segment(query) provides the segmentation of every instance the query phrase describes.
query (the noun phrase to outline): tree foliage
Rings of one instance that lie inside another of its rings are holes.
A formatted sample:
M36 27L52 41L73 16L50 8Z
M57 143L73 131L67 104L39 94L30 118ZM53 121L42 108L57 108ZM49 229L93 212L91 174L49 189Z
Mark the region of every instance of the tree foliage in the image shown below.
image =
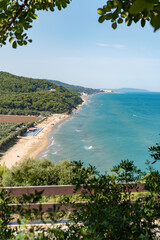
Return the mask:
M131 193L132 183L137 184L137 192L138 190L138 184L143 174L134 164L135 163L125 160L118 165L114 167L112 175L104 174L98 174L95 168L91 166L85 168L82 163L83 162L74 163L74 176L75 192L80 188L83 181L83 191L81 195L84 200L85 197L88 201L84 203L70 202L67 198L61 203L66 205L66 209L71 207L74 209L69 214L67 210L61 212L62 216L67 213L70 221L67 224L67 228L56 228L54 225L47 229L39 227L37 229L31 225L30 229L20 228L9 230L7 232L7 225L12 219L11 210L11 205L6 205L11 202L5 192L0 192L1 203L0 208L1 213L0 218L0 237L3 236L2 239L31 239L36 240L40 239L47 240L105 240L119 240L123 239L128 240L140 239L151 240L159 240L160 227L156 221L160 215L160 190L159 186L160 176L158 172L151 168L149 173L146 178L145 188L149 193L142 196L138 195L135 200L135 195ZM33 215L38 216L38 211L34 211L22 210L19 209L22 217L25 217L27 221L33 219ZM39 201L40 195L25 196L25 203ZM55 220L54 214L56 213L52 212L53 216L49 215ZM17 222L21 225L22 223L21 219ZM127 183L129 187L125 188ZM16 238L14 234L16 230ZM22 208L23 204L19 207ZM41 218L43 217L41 213Z
M40 160L38 159L27 159L22 162L14 166L10 169L6 170L4 175L3 176L3 180L2 182L3 186L30 186L51 185L56 185L71 184L72 180L75 175L74 172L75 164L69 161L62 161L56 164L54 164L54 162L47 159Z
M82 103L82 99L75 93L70 91L63 86L59 86L55 84L45 80L35 79L16 76L5 72L0 72L0 114L5 114L28 115L39 115L43 113L44 116L47 113L56 113L71 112L77 105Z
M149 150L151 153L151 157L155 158L154 159L153 164L157 162L159 159L160 161L160 144L157 143L155 146L151 146L149 149Z
M129 27L133 22L136 23L140 21L142 27L144 27L146 23L146 21L149 21L151 25L154 29L154 31L158 30L160 27L160 4L159 0L109 0L105 3L107 4L97 10L98 14L100 14L99 21L101 23L105 21L105 20L110 21L111 21L113 30L114 29L116 29L118 24L122 24L124 21Z
M17 48L17 45L24 46L22 45L27 45L28 42L32 42L32 40L28 38L27 31L29 29L32 27L32 22L38 18L37 12L41 10L50 11L55 11L55 9L61 10L62 8L66 8L67 6L73 0L0 0L0 44L1 46L6 44L7 40L11 43L13 48ZM159 0L108 0L106 4L103 7L98 9L98 13L100 14L99 22L101 23L106 20L110 20L112 24L112 28L115 29L117 28L117 24L122 24L124 20L128 27L134 22L136 23L140 21L143 28L148 20L155 31L160 28L160 5Z
M33 26L32 25L33 20L37 19L38 18L37 11L43 10L48 11L52 11L52 12L56 9L60 10L63 8L67 7L67 5L72 1L70 0L0 0L0 44L2 45L6 44L7 39L9 39L9 41L12 45L13 48L17 48L17 45L21 45L19 46L25 45L29 42L32 42L32 40L28 38L26 31Z
M6 136L4 134L2 139L0 139L0 150L4 149L3 150L3 151L7 148L9 144L14 143L14 142L17 138L19 136L25 135L23 134L26 133L27 129L30 127L34 126L34 122L30 122L28 123L24 123L16 124L12 130L10 127L10 130ZM17 128L19 129L16 129Z
M57 84L55 85L59 85L63 86L69 90L74 92L78 94L81 94L82 92L88 94L88 95L93 94L99 93L104 91L100 89L98 89L88 88L80 86L68 84L60 81L54 80L48 80L51 82Z

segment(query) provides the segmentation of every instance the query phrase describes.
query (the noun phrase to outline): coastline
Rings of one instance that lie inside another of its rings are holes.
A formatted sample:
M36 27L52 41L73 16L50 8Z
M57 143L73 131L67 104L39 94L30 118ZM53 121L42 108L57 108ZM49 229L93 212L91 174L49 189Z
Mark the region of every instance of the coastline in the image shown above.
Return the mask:
M46 119L42 122L36 125L36 127L42 127L43 129L38 135L34 136L23 136L18 138L18 142L5 153L4 154L0 159L0 164L5 164L7 168L10 168L17 163L22 161L27 158L31 158L35 159L40 153L44 151L44 149L48 146L49 142L48 135L54 126L67 118L68 118L80 110L81 106L86 104L89 96L85 94L82 98L83 102L77 107L78 108L73 110L73 113L68 115L69 114L64 113L60 114L54 114Z

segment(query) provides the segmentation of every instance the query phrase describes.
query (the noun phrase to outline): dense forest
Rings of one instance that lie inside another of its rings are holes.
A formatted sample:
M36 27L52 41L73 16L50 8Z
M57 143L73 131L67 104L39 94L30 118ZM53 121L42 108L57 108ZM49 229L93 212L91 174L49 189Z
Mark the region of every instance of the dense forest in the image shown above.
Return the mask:
M62 86L59 86L55 84L45 80L35 79L23 77L16 76L5 72L0 72L0 114L5 114L28 115L45 115L51 113L58 113L67 112L71 113L72 109L76 108L78 104L82 103L82 100L76 93L69 90Z

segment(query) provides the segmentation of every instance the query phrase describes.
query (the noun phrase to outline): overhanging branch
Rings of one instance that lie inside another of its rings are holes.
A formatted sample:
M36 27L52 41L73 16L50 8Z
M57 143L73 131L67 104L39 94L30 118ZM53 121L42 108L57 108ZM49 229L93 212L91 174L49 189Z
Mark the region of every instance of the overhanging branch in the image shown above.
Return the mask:
M27 4L29 0L25 0L20 7L16 12L13 18L10 22L6 24L4 29L0 32L0 36L4 34L11 26L15 21L16 19L22 11Z

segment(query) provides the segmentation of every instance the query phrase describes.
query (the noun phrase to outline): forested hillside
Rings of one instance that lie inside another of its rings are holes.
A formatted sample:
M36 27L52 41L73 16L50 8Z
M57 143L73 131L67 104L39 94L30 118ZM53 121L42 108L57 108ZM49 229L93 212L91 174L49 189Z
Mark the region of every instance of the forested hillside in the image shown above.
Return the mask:
M103 92L103 90L90 88L83 87L81 86L73 85L61 82L62 81L52 80L47 80L55 84L63 86L66 88L79 94L83 92L87 94L94 94L98 93Z
M54 113L71 112L78 104L82 103L82 99L75 93L70 91L62 86L59 86L55 84L45 80L35 79L16 76L5 72L0 72L0 114L5 114L28 115L45 115L50 113Z

